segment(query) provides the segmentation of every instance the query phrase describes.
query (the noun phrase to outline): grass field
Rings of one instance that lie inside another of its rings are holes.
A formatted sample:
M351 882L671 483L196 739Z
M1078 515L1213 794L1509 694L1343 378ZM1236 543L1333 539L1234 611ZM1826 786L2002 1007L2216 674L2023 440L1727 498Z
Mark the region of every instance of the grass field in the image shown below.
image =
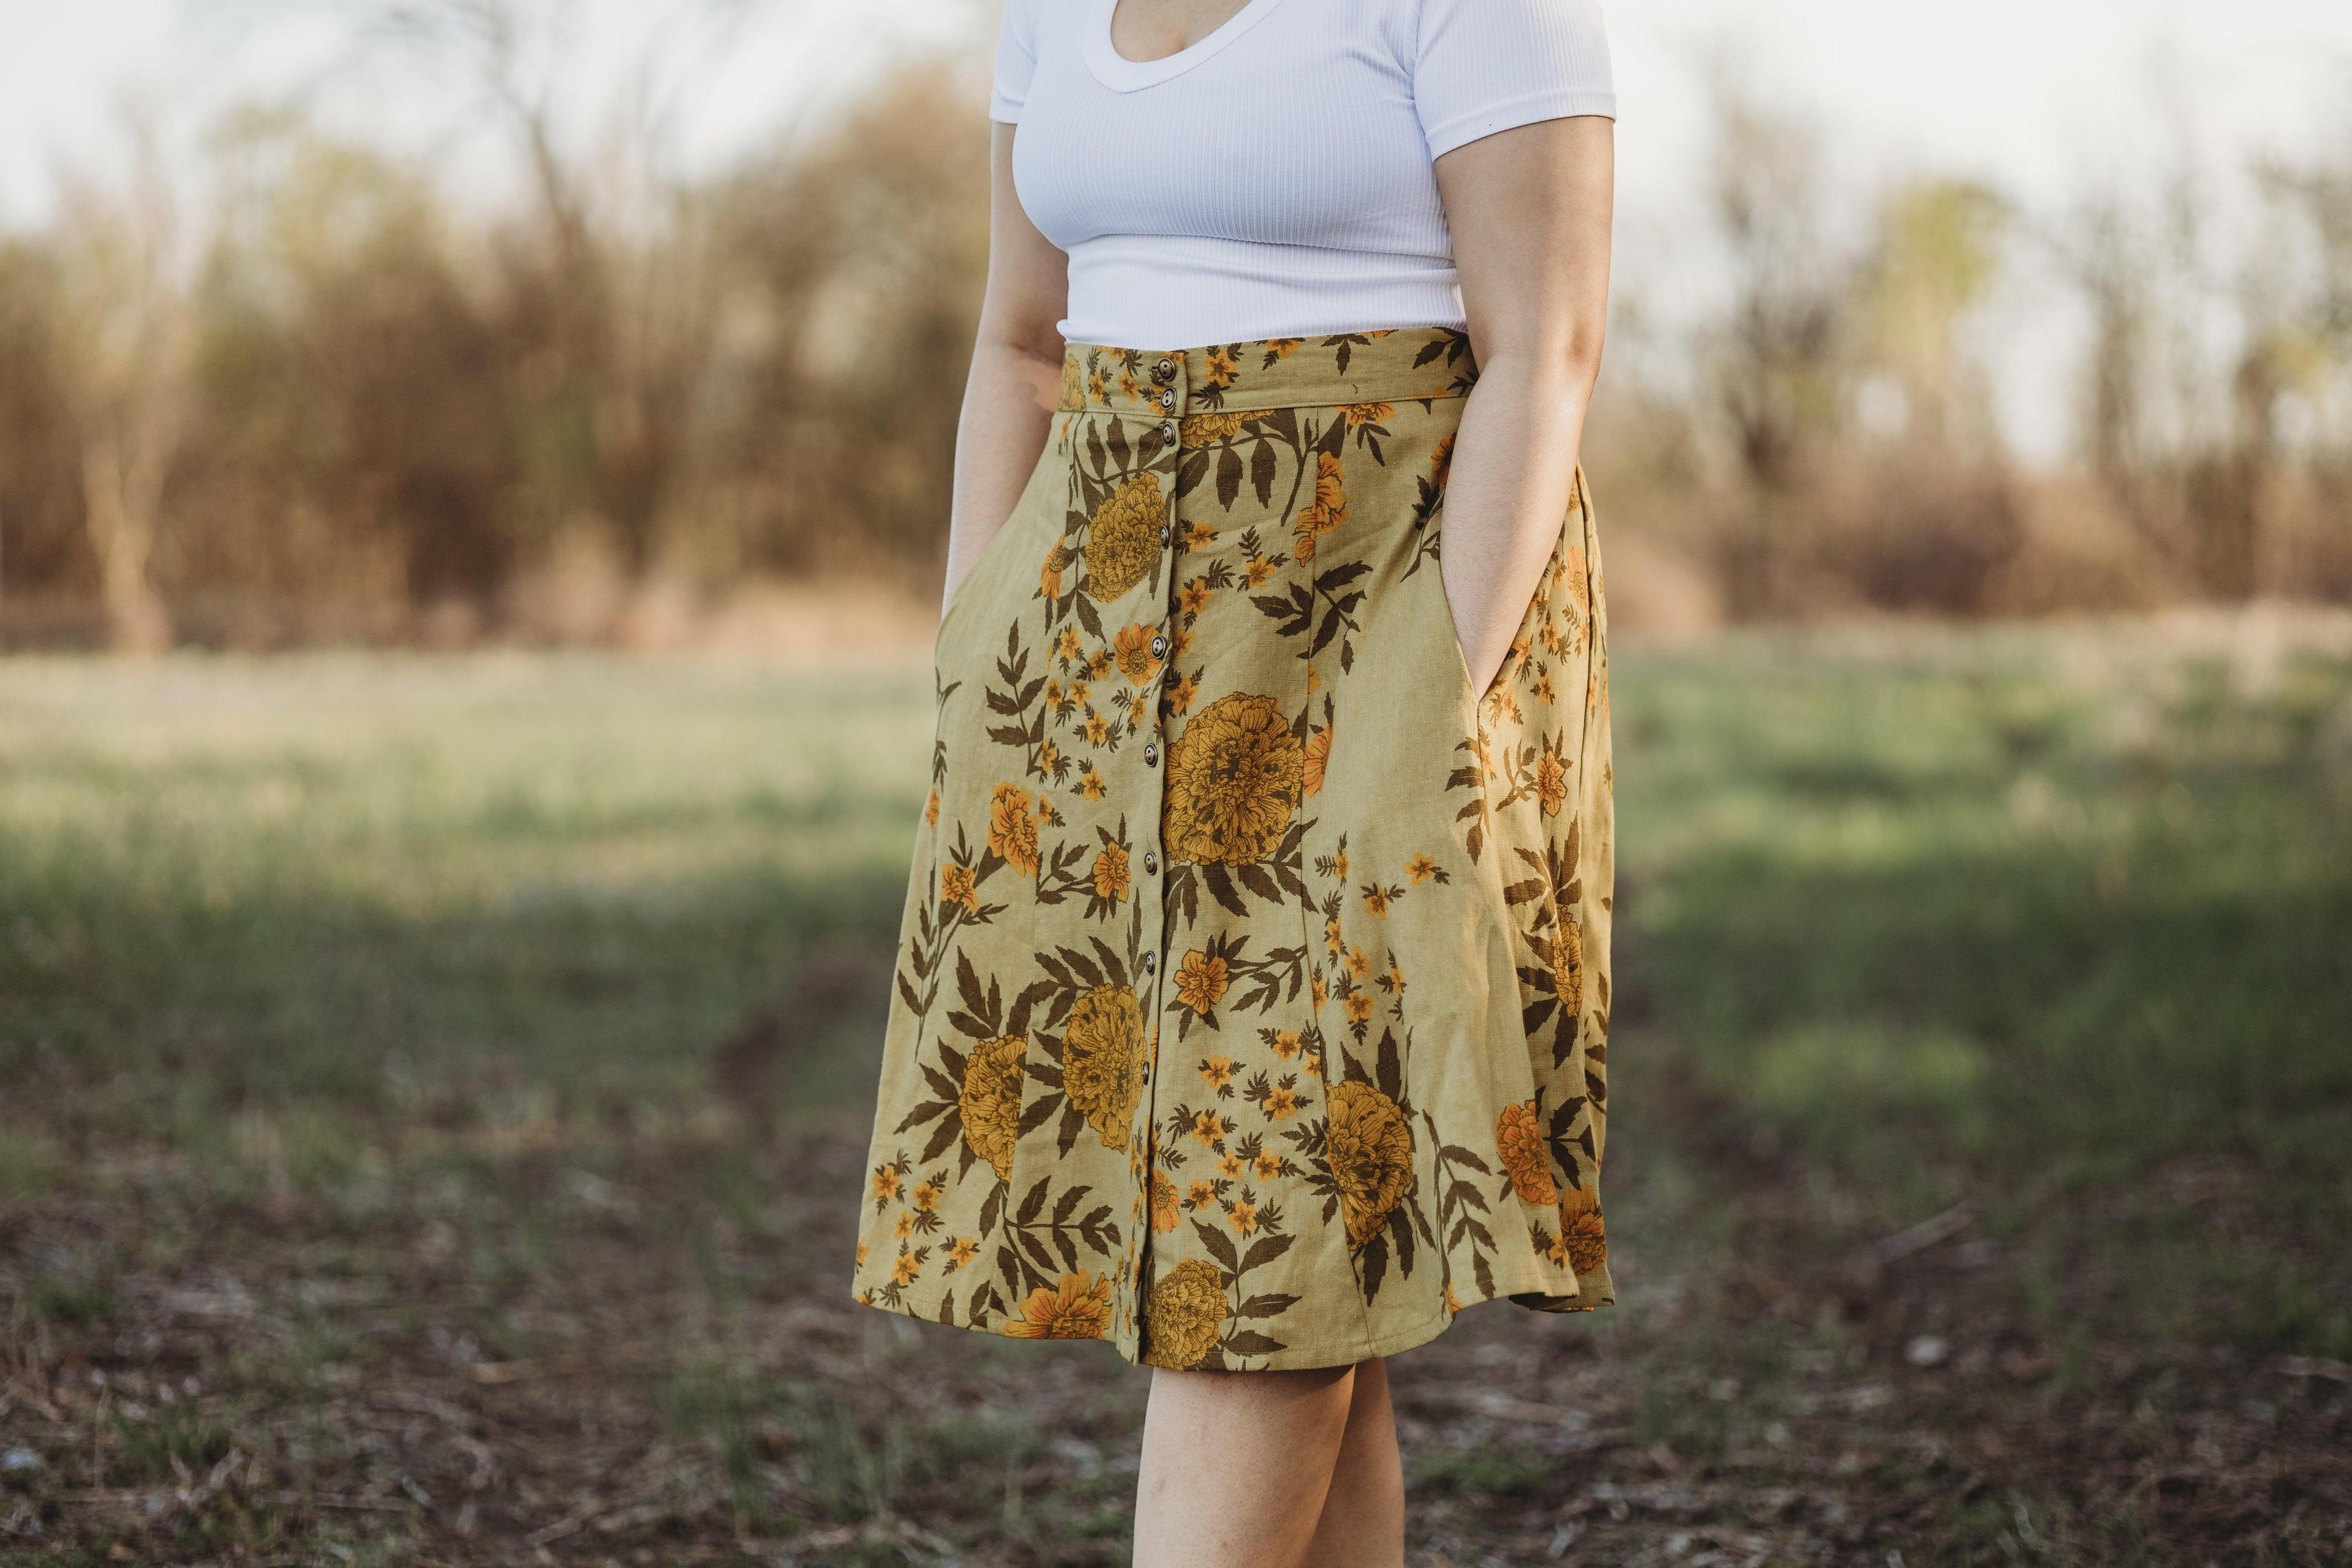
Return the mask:
M845 1291L874 1056L929 728L919 660L854 675L758 663L507 656L0 662L0 1563L1110 1564L1122 1557L1143 1379L1101 1349L986 1342L855 1310ZM1589 1323L1485 1307L1396 1367L1420 1563L2343 1563L2352 1544L2352 626L2271 617L2068 629L1759 634L1619 652L1620 932L1609 1194L1623 1305Z

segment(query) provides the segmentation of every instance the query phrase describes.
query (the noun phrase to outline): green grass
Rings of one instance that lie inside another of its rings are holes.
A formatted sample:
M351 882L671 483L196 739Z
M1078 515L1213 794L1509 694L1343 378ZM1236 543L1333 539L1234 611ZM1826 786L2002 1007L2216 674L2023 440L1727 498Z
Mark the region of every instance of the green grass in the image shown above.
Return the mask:
M409 1562L348 1517L299 1514L292 1480L407 1506L344 1417L353 1390L393 1377L446 1406L460 1361L576 1366L583 1343L640 1344L595 1377L646 1416L678 1479L629 1492L628 1530L690 1531L719 1508L726 1541L826 1531L837 1561L933 1561L908 1520L1038 1563L1115 1560L1130 1474L1104 1458L1133 1443L1132 1384L1074 1376L1047 1394L1016 1346L906 1344L899 1323L810 1327L835 1300L855 1168L793 1150L846 1148L864 1119L929 735L929 677L912 661L850 676L698 658L355 656L0 662L0 1206L47 1205L38 1243L0 1243L0 1363L79 1379L254 1247L258 1329L162 1378L202 1372L202 1397L130 1409L84 1385L44 1449L105 1461L70 1484L169 1486L244 1451L249 1513L207 1513L171 1551L289 1550ZM2183 1410L2236 1408L2248 1359L2352 1359L2352 637L2169 624L2122 628L1741 635L1680 650L1625 644L1615 661L1621 892L1612 1092L1612 1232L1632 1267L1619 1319L1561 1330L1558 1352L1643 1369L1608 1441L1634 1455L1751 1468L1812 1442L1811 1475L1842 1459L1853 1390L1902 1378L1909 1335L1971 1331L1975 1366L2040 1365L1990 1395L2186 1443ZM2048 1495L1969 1490L1904 1537L1908 1561L2153 1562L2139 1503L2075 1516L2062 1480ZM1444 1518L1508 1520L1564 1484L1552 1450L1503 1430L1416 1454L1414 1490ZM1966 1201L1979 1259L1859 1306L1835 1299L1849 1249ZM457 1457L419 1517L449 1532L471 1460ZM958 1408L940 1376L1019 1397ZM439 1535L508 1561L519 1537ZM1952 1490L1902 1463L1885 1487Z

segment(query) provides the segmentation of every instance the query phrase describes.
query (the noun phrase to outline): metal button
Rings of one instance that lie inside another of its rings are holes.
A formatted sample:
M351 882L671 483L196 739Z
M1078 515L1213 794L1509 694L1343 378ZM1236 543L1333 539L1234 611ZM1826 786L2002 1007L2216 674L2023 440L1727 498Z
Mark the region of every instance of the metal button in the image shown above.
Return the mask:
M1144 747L1143 756L1147 765L1156 765L1158 759L1158 749L1155 743L1148 743Z
M1172 388L1166 388L1160 393L1160 403L1163 410L1172 410L1175 405L1175 395Z
M1141 957L1141 968L1146 974L1155 973L1157 965L1156 955L1147 952Z
M1156 875L1159 866L1156 852L1147 851L1144 859L1144 869L1148 875Z
M1155 658L1165 658L1169 642L1164 635L1155 637L1150 646L1151 654Z
M1164 384L1173 379L1175 368L1172 358L1163 357L1157 362L1153 371L1154 379Z
M1163 524L1159 531L1160 542L1163 546L1169 543L1171 538L1171 531L1168 525Z
M1159 429L1159 433L1163 443L1171 443L1176 439L1177 432L1175 425L1171 422L1163 421Z

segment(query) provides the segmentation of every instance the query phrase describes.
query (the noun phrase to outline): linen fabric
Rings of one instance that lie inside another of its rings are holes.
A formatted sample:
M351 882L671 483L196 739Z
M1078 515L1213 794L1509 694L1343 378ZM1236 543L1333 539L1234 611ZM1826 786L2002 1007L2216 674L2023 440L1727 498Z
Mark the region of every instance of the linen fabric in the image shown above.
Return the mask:
M1195 344L1428 325L1463 327L1465 317L1433 162L1485 135L1546 119L1616 113L1610 55L1597 0L1254 0L1215 32L1179 54L1147 63L1124 59L1110 42L1114 0L1007 0L999 38L991 115L1019 127L1013 148L1014 187L1032 223L1069 258L1066 339L1092 342Z
M1460 331L1421 329L1158 353L1072 344L1050 438L1013 511L949 604L936 646L937 734L902 927L856 1265L856 1298L889 1310L1015 1338L1097 1338L1151 1365L1250 1370L1343 1365L1425 1342L1466 1304L1499 1297L1557 1311L1612 1300L1597 1178L1603 1146L1612 848L1606 624L1597 540L1582 479L1502 672L1475 693L1453 629L1439 568L1447 463L1475 363Z

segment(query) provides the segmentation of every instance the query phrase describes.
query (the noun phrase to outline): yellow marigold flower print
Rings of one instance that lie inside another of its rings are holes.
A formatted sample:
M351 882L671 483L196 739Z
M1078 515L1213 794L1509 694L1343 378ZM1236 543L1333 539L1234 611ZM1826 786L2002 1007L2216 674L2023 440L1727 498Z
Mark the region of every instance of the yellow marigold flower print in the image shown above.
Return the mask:
M1303 563L1314 560L1318 537L1339 527L1346 521L1347 504L1340 460L1328 452L1318 452L1314 499L1301 507L1294 522L1294 556Z
M1437 862L1430 856L1424 853L1417 853L1408 859L1405 868L1408 880L1414 885L1422 885L1439 870Z
M1350 428L1360 428L1366 426L1381 424L1394 416L1395 410L1392 405L1385 402L1374 402L1346 405L1342 410L1343 418Z
M1190 448L1213 446L1239 433L1243 421L1242 414L1219 412L1187 416L1180 422L1180 446Z
M957 1104L967 1145L1003 1179L1009 1179L1018 1133L1026 1040L1024 1036L1009 1036L975 1046L969 1058Z
M1150 570L1158 550L1158 531L1165 520L1165 507L1159 475L1149 470L1127 478L1097 509L1090 521L1082 553L1087 571L1086 593L1098 602L1117 598L1139 583Z
M1154 1284L1142 1308L1145 1342L1142 1359L1149 1364L1180 1371L1199 1365L1215 1346L1229 1307L1223 1279L1213 1265L1202 1258L1186 1258L1160 1277Z
M1551 941L1548 956L1555 997L1571 1021L1580 1015L1583 986L1583 956L1581 933L1574 912L1561 911L1559 931Z
M1559 1195L1551 1173L1549 1158L1537 1116L1536 1101L1530 1100L1506 1105L1498 1119L1495 1132L1497 1150L1513 1189L1521 1201L1549 1208L1559 1202Z
M1093 885L1097 897L1116 902L1125 900L1130 882L1129 852L1120 845L1110 844L1104 847L1093 864L1091 874Z
M1005 1336L1030 1339L1099 1339L1108 1337L1110 1279L1087 1271L1062 1275L1055 1287L1039 1287L1022 1301L1017 1315L1008 1320L1003 1330Z
M1195 949L1182 959L1175 977L1179 1004L1196 1014L1207 1013L1225 994L1230 984L1227 960Z
M1318 795L1324 785L1328 759L1333 742L1334 726L1327 725L1310 730L1304 750L1302 767L1302 797L1310 798Z
M1152 1227L1156 1233L1166 1234L1173 1231L1181 1219L1181 1200L1172 1181L1162 1173L1154 1171L1150 1180L1150 1216Z
M1259 862L1273 854L1296 814L1303 774L1304 751L1272 697L1234 693L1214 701L1190 721L1169 747L1163 834L1171 859L1234 865Z
M1589 1274L1605 1264L1607 1252L1603 1219L1596 1195L1587 1189L1572 1189L1562 1196L1559 1212L1562 1240L1569 1266L1580 1275Z
M997 784L992 794L987 845L989 849L1003 858L1016 873L1025 877L1034 876L1039 863L1038 825L1032 814L1032 798L1027 791L1009 782Z
M1327 1159L1339 1194L1341 1214L1351 1249L1360 1250L1377 1236L1413 1183L1413 1139L1397 1102L1370 1084L1353 1080L1334 1085L1328 1093Z
M1086 399L1086 373L1077 354L1069 353L1063 359L1057 407L1067 412L1084 409Z
M1131 684L1139 687L1149 682L1159 669L1161 659L1152 649L1153 628L1146 625L1134 624L1118 632L1114 638L1114 658L1118 669Z
M978 903L975 880L971 868L952 862L941 864L940 871L940 894L942 904L961 905L969 911L976 910Z
M1543 815L1549 816L1558 814L1568 795L1568 771L1564 761L1559 753L1548 748L1539 753L1537 765L1536 788Z
M1122 984L1102 984L1084 994L1072 1008L1063 1041L1064 1084L1069 1099L1096 1131L1104 1148L1119 1148L1126 1145L1140 1089L1146 1047L1141 1012L1134 992Z

